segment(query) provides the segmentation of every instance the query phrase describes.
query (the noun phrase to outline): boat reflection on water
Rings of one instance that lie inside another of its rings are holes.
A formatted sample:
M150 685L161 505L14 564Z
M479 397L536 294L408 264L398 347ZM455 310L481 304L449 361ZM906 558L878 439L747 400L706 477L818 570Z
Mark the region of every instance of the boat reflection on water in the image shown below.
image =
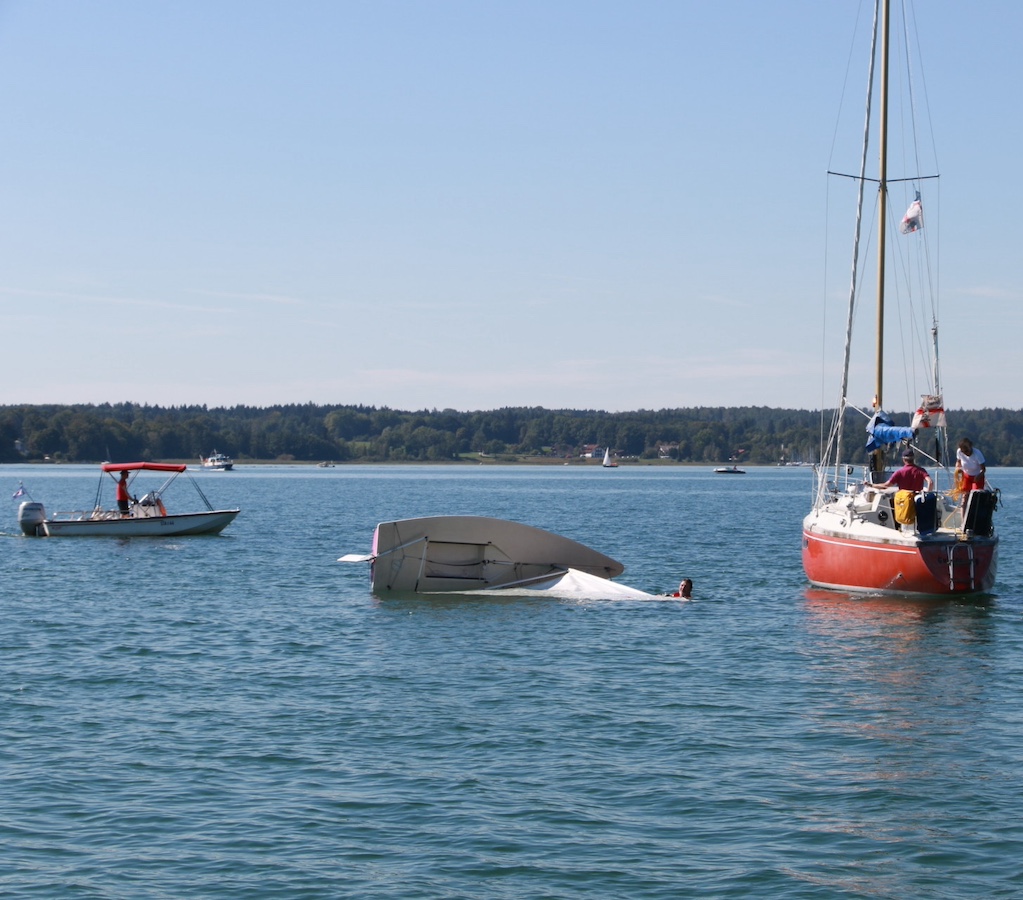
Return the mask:
M914 598L896 595L874 594L857 594L808 587L804 592L806 610L812 614L818 624L825 623L846 624L858 622L866 624L876 617L880 626L887 627L896 624L922 623L927 621L947 618L949 611L954 609L973 610L987 610L993 602L993 596L988 594L953 598L940 597L932 598Z
M951 598L920 599L879 594L865 595L809 588L804 591L809 633L821 642L817 650L826 654L853 653L844 664L872 677L904 683L916 677L923 679L936 677L944 666L955 668L957 659L962 659L965 666L971 669L975 661L976 645L990 641L990 611L994 601L991 595ZM915 661L907 668L907 654L919 654L919 671L914 675ZM966 672L967 681L973 677Z
M916 739L936 731L965 734L985 704L990 656L994 649L993 598L910 600L904 597L858 595L807 588L804 608L807 614L806 636L813 679L841 680L847 701L843 708L815 709L811 701L805 712L817 728L834 729L867 737L897 740Z
M890 630L891 626L925 623L929 621L943 621L949 618L973 620L977 617L969 611L981 611L985 617L994 599L991 593L958 597L910 597L887 594L857 594L808 587L803 593L806 600L804 608L812 617L813 623L819 625L861 623L865 625L877 619L879 627Z
M810 783L817 791L852 781L874 785L874 804L857 797L828 797L827 811L808 827L828 837L838 834L869 837L883 842L904 830L930 842L947 833L948 820L935 805L933 815L918 812L910 823L894 812L908 795L923 790L954 797L970 779L966 774L978 752L977 737L989 732L993 694L990 681L997 644L990 600L908 600L904 597L862 596L812 589L805 591L805 652L807 671L799 699L803 731L818 749L814 762L794 774L801 784ZM984 790L974 782L969 791Z

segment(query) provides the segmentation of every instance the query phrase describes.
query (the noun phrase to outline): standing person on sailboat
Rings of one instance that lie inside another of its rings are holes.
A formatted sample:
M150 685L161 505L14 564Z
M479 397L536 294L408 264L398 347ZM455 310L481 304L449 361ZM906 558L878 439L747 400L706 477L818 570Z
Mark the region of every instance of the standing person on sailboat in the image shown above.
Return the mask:
M959 443L956 455L956 474L962 473L962 480L961 489L965 498L970 491L983 489L985 485L986 461L981 451L973 446L972 441L968 438L963 438Z

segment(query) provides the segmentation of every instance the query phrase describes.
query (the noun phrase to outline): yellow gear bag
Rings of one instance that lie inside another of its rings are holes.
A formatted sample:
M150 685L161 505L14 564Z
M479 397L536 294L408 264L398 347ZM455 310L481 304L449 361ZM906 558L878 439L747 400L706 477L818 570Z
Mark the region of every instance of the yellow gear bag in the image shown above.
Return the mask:
M907 490L900 490L896 492L894 500L894 513L896 521L900 524L906 525L914 523L916 519L915 498L915 492Z

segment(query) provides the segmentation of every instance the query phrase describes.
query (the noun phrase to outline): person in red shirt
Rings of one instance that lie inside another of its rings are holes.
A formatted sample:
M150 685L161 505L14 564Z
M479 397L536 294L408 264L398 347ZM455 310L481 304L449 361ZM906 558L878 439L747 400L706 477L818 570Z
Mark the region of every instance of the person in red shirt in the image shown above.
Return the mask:
M663 596L668 598L691 599L692 587L692 580L688 578L684 578L680 584L678 590L659 596Z
M117 484L116 489L116 498L118 506L122 516L127 516L129 513L129 504L130 496L128 490L128 480L129 474L127 470L122 470L120 474L120 479Z
M680 584L678 589L672 596L677 598L690 599L692 591L692 581L688 578L684 578Z
M930 491L932 487L932 480L925 469L915 464L915 453L911 448L903 452L903 466L894 472L888 480L881 487L895 487L901 490L907 490L917 493L924 490L926 484L926 490Z

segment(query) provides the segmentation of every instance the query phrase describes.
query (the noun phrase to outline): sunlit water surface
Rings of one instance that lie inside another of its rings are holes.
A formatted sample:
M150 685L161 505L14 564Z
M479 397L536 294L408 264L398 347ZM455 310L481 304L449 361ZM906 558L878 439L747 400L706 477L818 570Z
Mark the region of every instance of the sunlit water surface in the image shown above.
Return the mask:
M675 898L684 896L949 898L1023 896L1023 592L1021 573L1023 471L999 469L1001 560L995 595L976 601L910 603L808 590L799 562L800 522L811 500L809 469L752 469L743 477L684 467L242 467L194 476L216 506L241 506L242 516L220 537L169 539L30 539L19 535L10 499L0 551L0 895L25 897ZM511 518L567 535L623 561L623 583L652 592L669 591L686 575L695 581L694 601L573 602L516 598L379 599L369 593L367 567L336 562L344 552L368 551L376 522L439 513ZM0 467L9 498L20 481L49 509L91 506L97 475L91 467ZM192 506L184 483L168 499Z

